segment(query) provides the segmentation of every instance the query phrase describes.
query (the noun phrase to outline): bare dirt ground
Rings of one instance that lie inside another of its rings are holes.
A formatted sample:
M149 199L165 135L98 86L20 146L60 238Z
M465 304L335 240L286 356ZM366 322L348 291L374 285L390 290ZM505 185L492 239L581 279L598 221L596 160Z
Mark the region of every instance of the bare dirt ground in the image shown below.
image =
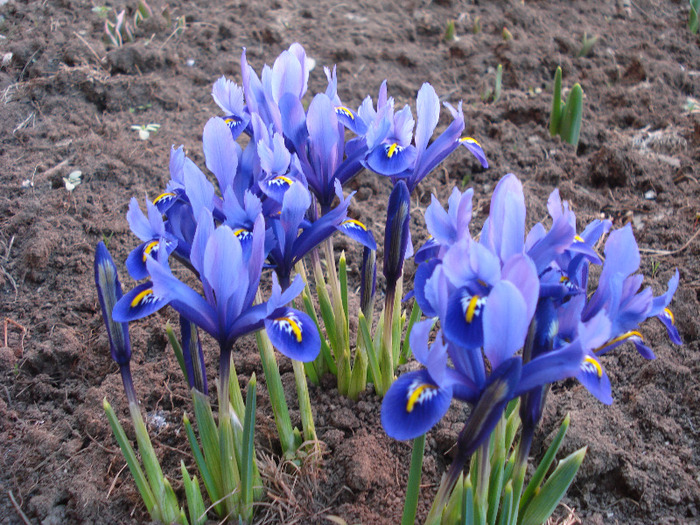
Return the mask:
M317 62L309 87L312 93L326 88L321 66L337 64L340 97L354 108L386 78L398 104L413 103L421 83L430 81L444 100L464 103L468 134L481 140L492 167L485 171L465 154L456 154L421 184L413 211L414 242L424 240L422 211L433 192L444 202L455 184L475 188L475 222L483 221L496 180L509 171L523 179L531 224L546 217L546 197L556 186L573 205L581 224L605 215L618 227L631 220L643 254L642 273L658 294L677 267L682 281L672 304L685 345L673 347L660 326L650 322L643 330L659 358L648 362L625 346L604 361L613 382L614 405L602 407L574 380L555 387L534 450L539 453L565 412L572 416L566 451L589 444L587 457L566 501L584 524L698 524L700 509L700 257L700 114L687 108L687 98L700 99L700 45L687 29L688 3L680 0L590 1L311 1L169 2L171 22L161 15L163 4L150 3L156 15L138 28L135 41L117 49L104 44L102 20L89 1L0 1L0 319L4 326L0 347L0 523L23 523L19 508L32 523L142 523L148 519L105 419L100 402L106 395L124 419L127 413L116 365L111 361L92 276L93 247L104 237L120 265L135 242L124 217L130 196L156 196L167 181L170 146L183 144L194 161L204 167L200 134L207 119L219 113L210 95L212 83L223 74L238 82L241 47L257 71L297 40ZM350 523L391 524L399 522L411 445L386 438L379 422L379 402L368 392L356 403L338 397L331 380L311 389L319 436L328 446L323 467L314 477L280 475L270 405L263 393L259 409L258 450L268 455L262 470L270 477L269 494L279 496L278 504L260 509L259 518L270 523L326 523L323 514L339 515ZM132 326L134 380L146 413L161 415L167 424L151 429L166 472L179 490L179 460L191 463L180 419L190 400L162 328L171 310ZM580 82L585 92L583 134L577 151L547 133L552 77L557 64L563 66L565 87ZM428 437L420 514L424 516L465 413L455 409ZM366 172L356 179L353 215L380 231L390 184ZM262 368L252 340L239 344L236 364L242 379ZM496 65L503 64L503 95L495 104L482 101L481 94L494 83ZM148 141L141 141L131 125L161 124ZM584 32L600 38L588 55L577 57ZM80 169L83 182L69 193L62 178ZM454 20L459 41L446 43L443 37L449 19ZM175 18L185 15L188 26L182 35L173 35ZM357 279L358 254L348 243L353 279ZM291 365L281 363L291 390ZM111 7L133 11L135 2ZM504 26L513 38L503 40Z

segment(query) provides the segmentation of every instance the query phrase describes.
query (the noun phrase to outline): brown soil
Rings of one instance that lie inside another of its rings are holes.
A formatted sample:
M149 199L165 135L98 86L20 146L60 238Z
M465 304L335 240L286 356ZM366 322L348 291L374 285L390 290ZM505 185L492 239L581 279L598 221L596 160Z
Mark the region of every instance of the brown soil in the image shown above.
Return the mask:
M0 94L0 314L5 326L0 353L0 522L21 524L20 508L32 523L142 523L148 519L104 417L100 402L106 395L126 422L127 413L117 370L110 357L92 278L93 248L104 236L120 264L135 243L124 217L130 196L155 195L167 182L170 145L183 144L194 161L204 167L201 143L203 124L218 111L210 95L211 84L223 73L238 81L241 47L257 70L297 40L319 64L312 74L311 91L326 89L320 65L337 64L341 98L354 107L386 78L398 104L412 103L420 85L428 80L447 101L465 100L466 132L482 141L492 167L485 172L466 154L457 154L421 184L413 212L414 242L423 240L421 212L433 191L444 201L455 183L475 186L475 221L484 221L495 180L512 171L524 181L531 224L546 217L546 197L556 185L573 205L582 224L603 214L619 225L631 220L643 254L642 272L658 293L677 267L682 281L672 305L685 346L673 347L657 323L643 327L660 359L648 362L627 347L606 358L605 365L613 383L615 404L603 407L573 380L554 388L534 449L539 454L566 411L572 414L566 452L587 444L590 450L566 501L585 524L698 523L700 510L700 279L698 224L700 209L700 114L686 111L686 97L700 98L700 45L687 29L688 1L591 2L438 0L405 2L319 0L228 2L169 1L172 18L186 14L188 27L179 37L160 15L139 28L136 41L114 50L103 43L103 23L87 1L0 2ZM261 388L257 449L268 454L263 472L279 472L269 490L285 502L260 512L272 523L324 523L323 514L339 515L350 523L391 524L399 522L411 446L386 438L379 422L379 402L368 392L356 404L338 396L330 380L311 390L318 431L328 450L321 473L296 479L278 465L269 401ZM135 384L148 416L161 415L167 424L150 428L165 470L178 487L180 458L191 463L180 419L191 403L163 331L164 320L176 317L167 311L132 326ZM551 80L556 65L563 66L565 87L580 81L585 93L583 127L578 151L547 133ZM459 406L428 436L420 514L424 516L465 414ZM357 179L353 214L379 230L390 184L366 172ZM263 375L252 339L239 344L237 367L243 381L253 371ZM483 103L479 94L493 84L497 64L503 64L503 96L495 103ZM583 32L601 36L589 56L576 58ZM130 126L158 122L161 130L143 143ZM62 179L75 170L83 171L82 184L69 194ZM458 41L446 44L442 37L448 20L455 19ZM348 242L353 272L358 268L357 253ZM291 393L291 365L281 363ZM509 42L501 38L504 25L514 36ZM208 346L209 363L215 362L214 349ZM471 32L478 19L482 31Z

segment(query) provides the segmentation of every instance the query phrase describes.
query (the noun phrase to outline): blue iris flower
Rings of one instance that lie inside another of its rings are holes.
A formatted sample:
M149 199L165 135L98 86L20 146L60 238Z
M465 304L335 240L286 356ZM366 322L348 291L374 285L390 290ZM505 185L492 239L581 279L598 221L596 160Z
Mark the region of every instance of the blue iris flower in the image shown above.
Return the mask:
M311 319L305 314L284 306L300 293L304 285L299 277L282 293L275 278L271 299L254 306L263 264L265 232L263 216L259 216L253 228L250 249L245 251L232 229L225 225L216 227L212 215L206 208L200 214L190 259L200 278L204 293L204 297L175 277L162 256L157 260L149 257L147 264L151 281L129 292L115 306L114 317L122 322L139 319L168 303L184 317L210 334L218 341L223 354L228 353L239 337L266 327L273 345L290 358L305 361L314 360L320 349L320 339Z
M489 167L481 145L472 137L460 137L464 127L464 120L461 103L455 108L448 103L444 104L453 117L452 123L430 144L430 140L439 120L440 105L439 98L430 84L425 83L418 92L416 105L417 115L417 123L413 118L408 106L395 113L393 106L393 99L386 97L386 85L382 84L376 112L371 106L371 101L363 105L357 113L366 120L367 131L365 135L369 152L366 162L367 167L377 173L397 178L405 178L410 191L461 144L474 154L484 168Z

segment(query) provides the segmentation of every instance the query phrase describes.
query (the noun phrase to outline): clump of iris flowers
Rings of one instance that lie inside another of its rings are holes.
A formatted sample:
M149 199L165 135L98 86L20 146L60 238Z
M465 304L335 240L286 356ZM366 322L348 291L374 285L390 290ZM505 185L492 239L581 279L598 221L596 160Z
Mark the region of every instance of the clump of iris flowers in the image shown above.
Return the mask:
M639 274L639 253L630 225L610 233L605 244L605 261L597 253L594 246L611 227L610 221L593 221L578 235L574 213L555 190L547 203L553 224L548 231L541 223L525 232L525 202L521 184L512 173L501 179L494 192L488 217L476 239L470 233L472 190L452 192L447 211L434 199L424 215L431 238L415 255L419 264L414 283L415 298L428 319L416 324L411 335L412 352L425 368L402 375L390 388L382 405L382 422L387 433L397 439L416 439L432 428L445 414L453 399L468 403L473 409L458 439L456 457L437 495L429 521L439 518L470 457L480 450L482 460L474 468L483 471L488 461L490 440L509 402L520 398L521 439L514 460L509 498L508 521L516 519L532 437L540 418L549 384L575 376L600 402L611 403L610 383L599 357L626 341L631 341L644 358L655 357L644 341L638 324L653 316L664 322L673 343L681 344L668 306L678 284L678 272L670 279L667 292L655 298L649 288L639 292L643 277ZM602 265L602 273L595 287L588 280L590 264ZM474 502L484 504L487 498L479 498L479 489L474 487ZM480 509L496 517L499 509ZM437 332L431 338L431 331L437 323Z

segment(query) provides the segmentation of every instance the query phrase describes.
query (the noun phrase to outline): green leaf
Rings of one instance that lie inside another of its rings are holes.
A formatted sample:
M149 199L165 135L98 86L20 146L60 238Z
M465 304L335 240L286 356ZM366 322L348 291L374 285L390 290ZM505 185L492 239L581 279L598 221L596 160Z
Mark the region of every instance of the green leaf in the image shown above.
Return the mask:
M347 279L347 266L345 252L343 251L339 259L339 280L341 296L344 314L346 319L349 319L348 308L348 302Z
M441 521L442 525L452 525L460 522L463 512L464 477L461 474L455 485L443 512Z
M254 372L248 384L246 396L245 416L243 434L243 448L241 472L241 479L242 483L241 492L242 505L243 505L242 513L246 521L250 521L252 517L253 507L253 465L255 453L254 448L254 435L255 421L256 399L256 387L257 381Z
M367 321L363 313L360 311L358 315L358 324L359 332L358 345L362 344L367 353L371 377L370 378L374 385L376 390L380 387L381 381L381 377L378 358Z
M214 501L218 501L224 494L221 468L219 439L218 430L216 426L210 404L209 399L201 393L193 389L192 394L194 411L205 460L214 483L217 489L216 492L219 497L215 499L210 495Z
M190 478L189 474L186 468L184 461L181 460L181 469L190 519L191 525L203 525L207 522L206 507L203 500L200 488L199 483L196 477Z
M355 359L353 363L348 392L348 397L353 400L357 400L360 393L364 391L366 387L367 381L368 360L366 350L362 345L358 345L355 352Z
M576 148L578 145L582 120L582 112L583 92L581 87L578 83L573 86L570 92L565 105L561 119L560 130L560 134L563 140L571 144Z
M171 324L168 321L166 324L166 334L169 341L172 347L179 365L181 369L186 381L190 384L184 360L184 357L182 347L175 334Z
M568 489L580 466L585 456L587 447L583 447L560 461L555 470L542 487L540 491L535 495L528 506L527 506L523 515L521 525L539 525L545 522L551 515Z
M554 137L559 134L560 130L562 113L562 100L561 96L562 86L562 71L561 67L557 67L555 74L553 92L553 98L549 124L550 136Z
M462 501L462 525L473 525L475 516L474 513L474 493L470 477L468 475L464 481L464 487Z
M513 485L512 480L508 480L503 490L503 495L501 507L500 518L498 522L499 525L511 525L511 514L513 495Z
M103 400L103 406L115 438L120 448L135 481L137 488L150 515L153 520L160 520L160 516L156 505L156 501L154 495L137 458L135 452L115 414L111 406L105 397Z
M692 34L697 34L700 26L700 17L697 15L700 10L700 0L689 0L690 8L688 27Z
M410 341L410 335L413 327L420 317L422 312L418 303L414 300L410 315L406 329L406 334L403 343L402 351L400 355L399 364L403 364L407 363L411 356Z
M314 307L310 297L310 290L307 283L305 291L302 294L302 298L306 312L312 319L316 325L318 332L321 336L321 355L332 374L337 376L337 368L333 359L330 348L327 341L323 336L323 332Z
M547 450L521 497L519 504L519 514L522 514L525 508L530 502L539 489L542 483L560 448L570 424L570 416L568 413L560 426L559 430Z
M211 501L217 502L221 499L221 494L215 480L210 471L197 441L195 434L186 412L183 416L183 422L191 449L198 469L203 479L204 484ZM225 510L222 503L218 503L214 505L214 509L218 516L222 517L225 516Z

